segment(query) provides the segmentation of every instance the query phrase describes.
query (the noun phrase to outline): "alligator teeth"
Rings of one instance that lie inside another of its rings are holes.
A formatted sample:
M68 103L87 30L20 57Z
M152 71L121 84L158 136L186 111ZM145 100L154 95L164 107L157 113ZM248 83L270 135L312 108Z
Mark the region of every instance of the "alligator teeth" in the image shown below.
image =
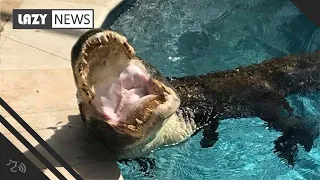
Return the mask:
M132 52L133 51L129 44L127 42L123 42L124 47L130 52Z
M128 125L127 128L133 131L138 131L138 130L135 126L131 125Z
M82 53L84 58L87 58L88 56L87 52L84 52Z
M142 121L137 118L136 119L137 124L141 125L143 122L144 121Z
M161 104L158 100L155 100L155 102L157 105L157 106Z
M100 38L97 38L100 45L102 44L102 42Z
M117 42L118 40L118 38L113 35L115 34L112 34L111 38L115 41Z
M108 40L106 36L102 36L98 39L100 39L102 44L105 45L108 43Z
M153 79L152 82L154 84L154 88L153 89L156 93L160 93L162 91L161 86L160 86L158 81Z
M97 49L97 51L100 51L103 47L104 49L104 45L100 45Z
M91 40L90 38L89 45L92 46L96 46L100 44L99 39L100 38L92 38Z
M148 112L152 112L153 110L149 108L147 108L146 109Z

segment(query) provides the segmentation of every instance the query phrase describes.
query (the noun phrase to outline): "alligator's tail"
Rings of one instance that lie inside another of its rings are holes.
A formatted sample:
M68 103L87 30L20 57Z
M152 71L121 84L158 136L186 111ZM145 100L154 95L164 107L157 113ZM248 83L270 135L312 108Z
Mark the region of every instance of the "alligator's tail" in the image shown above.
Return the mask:
M272 83L279 93L283 94L285 96L298 93L305 93L312 92L320 90L320 51L317 51L311 54L305 55L288 56L283 58L277 58L266 62L259 65L267 67L261 68L268 72L263 72L266 76Z
M278 96L275 97L282 100L282 104L286 104L287 106L288 113L282 113L281 107L277 107L277 104L271 104L274 108L270 106L267 108L261 108L258 110L263 110L259 117L268 122L276 129L279 129L284 134L275 141L275 147L274 151L282 158L287 160L289 164L293 165L295 156L297 151L297 147L296 144L300 144L304 146L305 150L310 151L312 147L314 139L318 137L319 133L319 130L308 123L300 117L293 114L290 110L289 104L286 101L285 97L294 94L304 94L320 90L320 51L315 52L307 55L294 55L281 58L276 58L257 65L256 72L262 77L266 79L269 84L272 84L272 88ZM275 112L269 111L273 109ZM261 101L260 104L264 104ZM269 103L264 103L265 105Z

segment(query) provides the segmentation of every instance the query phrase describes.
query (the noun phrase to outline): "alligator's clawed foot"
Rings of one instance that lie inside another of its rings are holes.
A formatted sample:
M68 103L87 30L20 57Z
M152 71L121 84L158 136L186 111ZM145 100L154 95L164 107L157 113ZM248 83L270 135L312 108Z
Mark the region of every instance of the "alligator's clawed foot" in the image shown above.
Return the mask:
M275 143L274 152L283 160L289 165L292 166L294 166L295 160L298 150L297 144L291 140L287 141L286 142L285 137L282 136L273 142Z
M209 148L213 146L218 140L218 133L216 132L209 132L205 133L202 134L204 134L202 140L201 138L200 144L202 148Z
M313 144L313 138L311 134L304 130L292 130L287 132L286 132L280 137L276 140L274 142L275 146L274 148L274 152L289 165L293 167L294 165L298 150L298 148L297 144L301 144L308 153L311 149Z
M219 125L219 121L213 117L213 116L212 112L209 118L210 123L203 127L203 136L200 142L200 146L203 148L209 148L213 146L218 140L219 133L218 135L217 129Z

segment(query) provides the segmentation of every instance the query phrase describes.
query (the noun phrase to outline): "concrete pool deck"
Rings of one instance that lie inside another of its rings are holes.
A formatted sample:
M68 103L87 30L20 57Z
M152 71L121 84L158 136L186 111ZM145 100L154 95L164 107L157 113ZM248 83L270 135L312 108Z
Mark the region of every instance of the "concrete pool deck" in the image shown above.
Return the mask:
M95 13L95 27L100 27L110 11L116 7L122 0L5 0L0 0L1 5L0 40L0 96L63 158L85 179L123 179L117 166L116 159L95 139L89 135L87 130L83 125L79 115L75 94L76 89L73 80L70 59L70 51L72 46L77 39L85 30L22 30L12 29L12 24L10 20L12 9L17 8L23 9L30 8L35 9L40 8L61 9L59 8L78 9L94 9ZM69 173L44 150L32 136L28 133L4 110L0 106L0 114L6 118L27 140L48 158L67 179L74 179ZM58 179L48 170L1 124L0 131L2 133L31 160L44 170L45 174L51 179Z

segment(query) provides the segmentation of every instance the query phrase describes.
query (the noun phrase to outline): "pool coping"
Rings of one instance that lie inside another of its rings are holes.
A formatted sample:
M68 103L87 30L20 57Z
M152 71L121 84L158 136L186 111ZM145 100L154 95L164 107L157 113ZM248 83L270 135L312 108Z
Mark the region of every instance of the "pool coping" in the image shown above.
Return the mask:
M28 80L36 81L47 72L52 72L56 74L66 74L65 78L55 84L55 87L60 86L64 96L75 89L73 87L68 89L62 85L69 84L73 81L71 74L70 58L69 55L71 46L78 37L87 30L35 30L20 30L12 29L12 21L10 16L7 22L3 22L3 30L0 35L0 53L1 57L0 66L0 84L4 84L0 89L0 96L4 98L27 123L46 141L51 137L53 132L52 128L62 128L63 124L69 122L65 114L72 115L77 114L78 110L76 102L73 96L65 99L64 102L68 107L61 106L53 102L50 106L56 106L61 108L53 111L49 107L41 109L37 105L26 108L23 96L12 98L8 92L21 94L20 90L12 89L8 89L10 84L19 84L24 73L30 73L36 75ZM97 14L97 18L95 21L95 28L101 28L108 29L115 20L133 4L136 0L115 0L104 2L101 1L100 4L82 0L47 0L40 2L32 0L22 0L21 4L12 8L19 9L39 8L41 9L46 8L50 9L58 7L57 9L66 7L71 9L84 8L93 8ZM98 173L106 179L111 174L118 175L117 172L121 170L108 167L116 162L95 162L89 163L91 157L85 158L80 163L80 160L69 157L73 162L66 161L74 168L80 169L89 177L93 173ZM54 94L52 98L45 100L38 101L40 95L31 91L24 95L35 100L34 104L48 103L53 97L58 99L62 94ZM6 138L18 148L21 152L26 152L25 147L10 133L5 133ZM1 115L4 115L11 125L20 130L20 133L25 133L24 129L19 129L19 125L6 113L0 108ZM46 113L50 114L50 117L42 119L46 120L51 119L47 124L39 126L40 122L37 118ZM56 168L64 175L69 178L69 174L63 167L57 166ZM48 177L55 179L54 175L46 168L41 168ZM25 138L35 146L37 144L29 134L25 134ZM58 125L52 124L51 120L53 117L64 122ZM49 88L46 93L48 95L53 92ZM117 179L124 179L120 173ZM32 85L26 85L25 89L29 89ZM99 167L104 166L103 172L99 168L94 167ZM52 146L57 152L58 147ZM11 79L9 74L15 74ZM47 39L40 41L34 40L37 39ZM23 55L15 52L24 52ZM70 151L75 150L70 146ZM45 57L46 61L41 60ZM0 132L4 131L0 128ZM83 153L87 153L85 149Z
M106 17L103 22L100 23L100 27L104 29L109 29L110 27L120 16L122 14L131 8L136 1L137 0L120 0L118 4L111 9L107 14Z

